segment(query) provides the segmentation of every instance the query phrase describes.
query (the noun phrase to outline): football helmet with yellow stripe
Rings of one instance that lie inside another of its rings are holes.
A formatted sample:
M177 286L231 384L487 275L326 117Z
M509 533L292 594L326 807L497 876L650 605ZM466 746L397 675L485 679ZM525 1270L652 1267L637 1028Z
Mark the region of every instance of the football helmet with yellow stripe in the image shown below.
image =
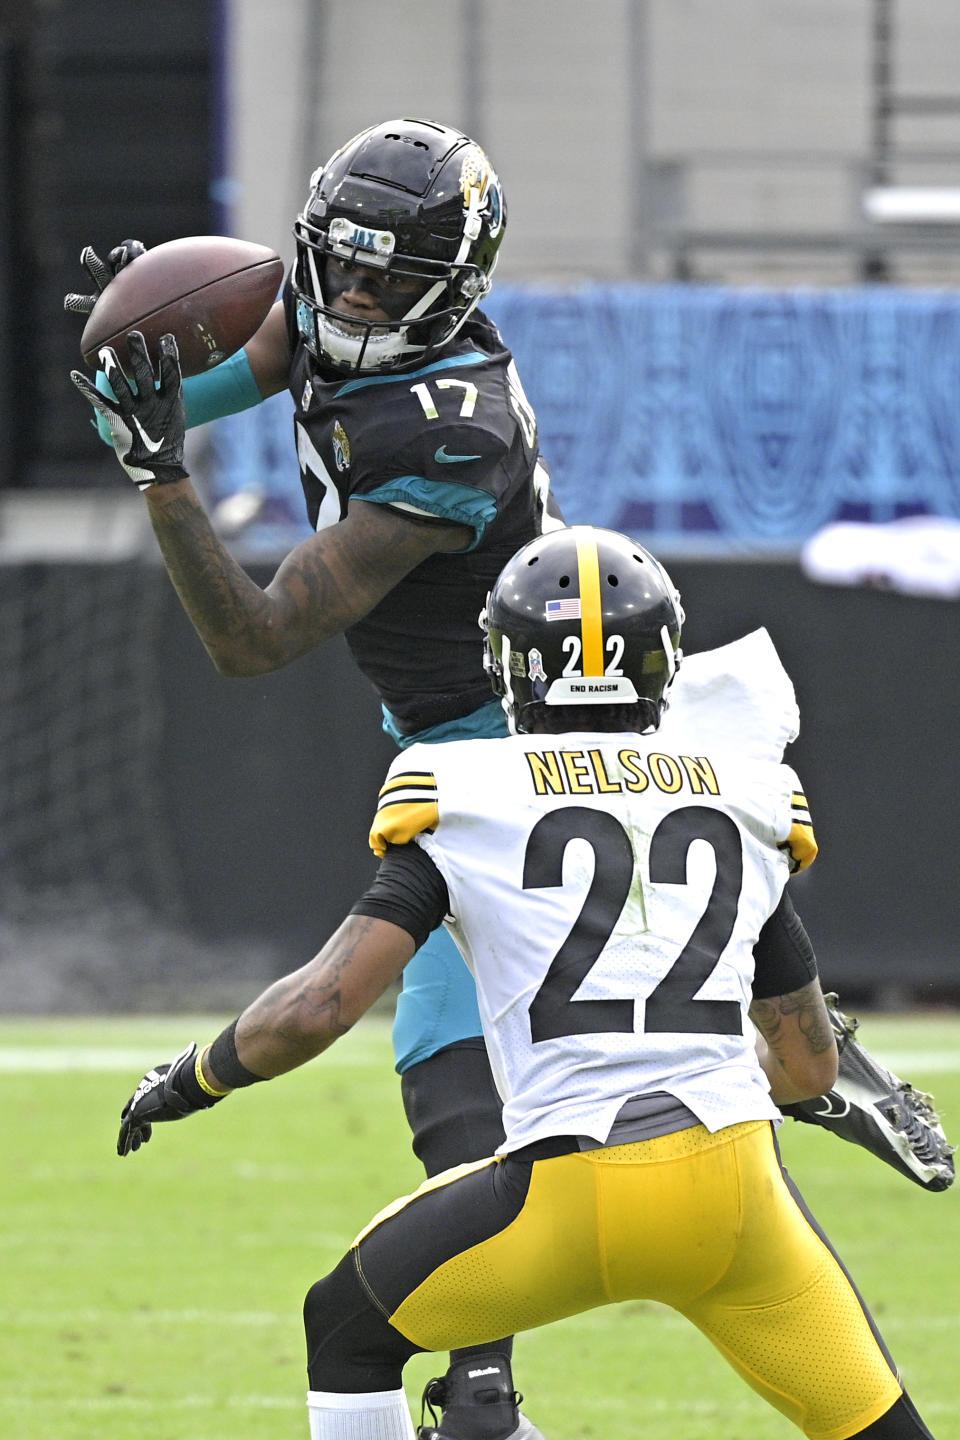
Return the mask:
M504 568L489 595L480 623L485 635L485 667L502 702L512 733L566 730L574 728L635 730L639 733L656 729L667 702L667 692L681 660L680 637L684 616L678 592L661 564L639 544L618 532L587 526L575 526L546 533L522 548Z

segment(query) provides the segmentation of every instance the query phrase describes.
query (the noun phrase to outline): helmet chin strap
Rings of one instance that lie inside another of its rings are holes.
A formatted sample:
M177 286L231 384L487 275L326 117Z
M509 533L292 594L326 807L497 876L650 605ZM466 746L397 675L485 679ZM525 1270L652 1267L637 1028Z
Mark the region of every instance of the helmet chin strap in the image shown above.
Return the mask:
M660 637L663 645L668 675L666 684L669 685L673 679L677 669L677 664L674 649L670 637L668 627L664 624L660 630Z
M445 281L438 281L428 289L425 293L406 313L403 318L403 324L408 324L420 319L434 302L442 294L445 287Z
M318 299L322 299L323 295L322 287L320 281L315 251L308 249L306 255L313 295Z
M427 291L411 308L402 319L405 326L414 324L426 315L432 305L443 293L448 282L444 280L434 284ZM483 277L483 283L478 286L476 294L472 298L472 303L466 306L453 328L445 335L442 343L446 344L457 333L477 304L489 292L490 282L488 277ZM469 248L464 241L454 265L462 263L461 258ZM410 349L426 349L425 345L417 347L411 344Z
M517 723L517 708L514 697L512 687L510 664L511 646L507 635L503 634L499 663L501 671L500 677L504 687L504 692L501 698L501 705L507 719L509 734L514 735L518 734Z

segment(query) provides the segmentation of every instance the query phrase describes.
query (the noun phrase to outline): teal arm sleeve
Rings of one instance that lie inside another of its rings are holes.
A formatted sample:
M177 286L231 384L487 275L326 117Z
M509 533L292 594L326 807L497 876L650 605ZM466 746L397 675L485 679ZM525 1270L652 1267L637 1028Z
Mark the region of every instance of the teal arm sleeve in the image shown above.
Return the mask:
M213 369L183 380L183 394L186 411L186 427L192 428L210 421L251 408L263 400L252 371L245 350L241 349ZM115 397L104 372L98 371L96 375L96 388L111 398ZM109 429L103 417L97 416L97 427L102 439L113 444Z
M187 378L183 382L183 393L186 410L186 424L189 428L248 409L262 402L263 398L255 379L245 350L241 348L226 360L209 371Z

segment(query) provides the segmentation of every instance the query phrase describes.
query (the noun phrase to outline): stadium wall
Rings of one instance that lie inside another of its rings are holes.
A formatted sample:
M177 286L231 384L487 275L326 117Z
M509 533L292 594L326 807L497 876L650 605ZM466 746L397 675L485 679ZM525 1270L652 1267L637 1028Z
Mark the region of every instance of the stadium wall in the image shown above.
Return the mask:
M228 681L215 674L158 564L141 560L95 565L39 563L0 566L6 694L0 737L0 940L8 1010L130 1010L240 1004L264 981L310 958L374 871L365 836L392 746L380 732L378 704L339 642L261 680ZM885 1004L960 999L955 957L957 906L949 864L956 769L954 716L960 711L955 608L938 600L811 584L793 562L720 562L677 557L670 564L687 606L686 650L705 649L766 623L797 686L804 721L791 757L808 791L822 853L815 867L795 881L797 902L815 942L826 982L853 1001ZM254 566L254 576L265 583L274 567Z

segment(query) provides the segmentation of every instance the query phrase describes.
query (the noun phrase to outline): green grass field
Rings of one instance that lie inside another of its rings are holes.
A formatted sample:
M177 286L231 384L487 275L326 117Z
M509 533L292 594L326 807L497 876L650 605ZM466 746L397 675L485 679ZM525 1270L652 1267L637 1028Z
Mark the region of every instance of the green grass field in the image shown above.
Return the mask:
M0 1022L3 1202L0 1373L0 1433L21 1440L176 1440L187 1434L215 1440L306 1440L305 1372L300 1310L305 1289L337 1260L356 1231L387 1201L419 1184L420 1172L409 1148L385 1020L372 1017L313 1066L230 1099L213 1113L156 1130L149 1147L121 1162L114 1149L120 1107L147 1066L172 1056L188 1039L208 1040L229 1016L167 1019L21 1020ZM938 1440L960 1440L956 1393L956 1338L960 1325L960 1188L929 1196L858 1149L789 1121L781 1131L784 1160L855 1276L901 1367L906 1384ZM552 1440L634 1440L640 1434L682 1440L774 1440L798 1433L739 1382L698 1333L660 1306L636 1303L599 1311L523 1337L516 1343L515 1372L530 1415ZM866 1018L860 1036L886 1062L937 1097L948 1133L960 1137L960 1016L938 1015ZM445 1369L445 1359L422 1356L407 1366L407 1388L416 1407L424 1380Z

